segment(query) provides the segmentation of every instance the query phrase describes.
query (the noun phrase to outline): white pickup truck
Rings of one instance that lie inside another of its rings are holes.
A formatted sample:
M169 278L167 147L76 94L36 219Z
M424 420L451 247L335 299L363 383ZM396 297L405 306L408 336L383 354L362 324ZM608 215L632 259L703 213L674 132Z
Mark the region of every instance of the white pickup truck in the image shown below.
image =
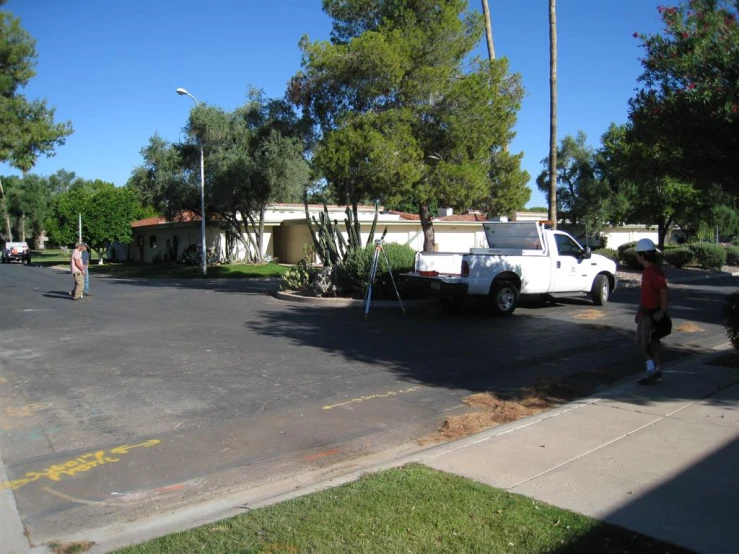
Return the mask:
M518 305L519 295L546 295L552 297L574 296L588 294L596 305L605 305L617 285L616 264L606 257L591 253L589 248L584 248L567 233L545 228L545 222L487 222L483 225L489 248L472 248L468 254L419 252L416 256L414 272L400 275L409 285L424 289L430 294L439 298L444 306L451 309L460 307L468 297L485 301L495 314L511 315Z

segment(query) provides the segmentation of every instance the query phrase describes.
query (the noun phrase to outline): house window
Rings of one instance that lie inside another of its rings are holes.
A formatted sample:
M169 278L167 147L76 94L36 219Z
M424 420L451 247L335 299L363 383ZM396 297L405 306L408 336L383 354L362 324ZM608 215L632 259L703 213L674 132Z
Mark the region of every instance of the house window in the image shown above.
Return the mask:
M149 240L149 247L152 248L156 248L156 235L150 235Z

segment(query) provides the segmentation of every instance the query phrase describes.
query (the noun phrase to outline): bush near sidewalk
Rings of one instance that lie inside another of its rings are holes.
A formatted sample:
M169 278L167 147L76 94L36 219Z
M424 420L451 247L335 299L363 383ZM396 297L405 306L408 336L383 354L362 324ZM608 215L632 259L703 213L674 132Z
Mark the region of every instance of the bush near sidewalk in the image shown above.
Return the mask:
M253 553L315 553L328 554L349 553L380 554L414 552L430 553L485 552L541 553L548 552L593 552L611 554L627 552L680 554L688 551L648 537L540 502L418 464L411 464L400 468L366 476L352 483L249 512L239 516L121 550L119 554L152 554L202 552L210 554Z
M720 270L726 262L726 251L720 245L712 243L692 243L687 246L693 252L695 261L704 269L715 269Z

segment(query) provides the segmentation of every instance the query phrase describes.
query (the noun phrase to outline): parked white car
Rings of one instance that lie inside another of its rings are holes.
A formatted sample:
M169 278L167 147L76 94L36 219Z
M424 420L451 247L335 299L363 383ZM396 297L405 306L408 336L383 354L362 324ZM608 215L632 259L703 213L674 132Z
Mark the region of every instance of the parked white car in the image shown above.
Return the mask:
M2 251L2 263L9 263L12 261L20 261L29 264L31 263L31 251L26 242L6 242Z
M555 297L590 295L595 305L605 305L617 286L616 263L604 256L592 254L589 248L584 248L567 233L545 228L545 222L487 222L483 224L489 248L473 248L466 254L434 253L421 252L416 255L415 271L400 276L438 298L448 308L458 307L469 298L484 300L497 315L510 315L516 310L520 295L544 295Z

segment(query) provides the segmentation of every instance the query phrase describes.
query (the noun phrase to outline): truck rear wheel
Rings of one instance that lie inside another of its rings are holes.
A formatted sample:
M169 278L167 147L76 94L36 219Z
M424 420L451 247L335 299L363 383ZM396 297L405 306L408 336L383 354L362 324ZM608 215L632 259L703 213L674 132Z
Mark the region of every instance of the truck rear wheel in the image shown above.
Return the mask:
M492 285L489 297L489 305L495 315L511 315L515 310L517 306L519 292L517 287L509 281L502 280L496 281Z
M610 284L607 276L600 274L602 275L597 275L593 282L591 293L592 300L595 305L600 306L607 304L610 293Z

